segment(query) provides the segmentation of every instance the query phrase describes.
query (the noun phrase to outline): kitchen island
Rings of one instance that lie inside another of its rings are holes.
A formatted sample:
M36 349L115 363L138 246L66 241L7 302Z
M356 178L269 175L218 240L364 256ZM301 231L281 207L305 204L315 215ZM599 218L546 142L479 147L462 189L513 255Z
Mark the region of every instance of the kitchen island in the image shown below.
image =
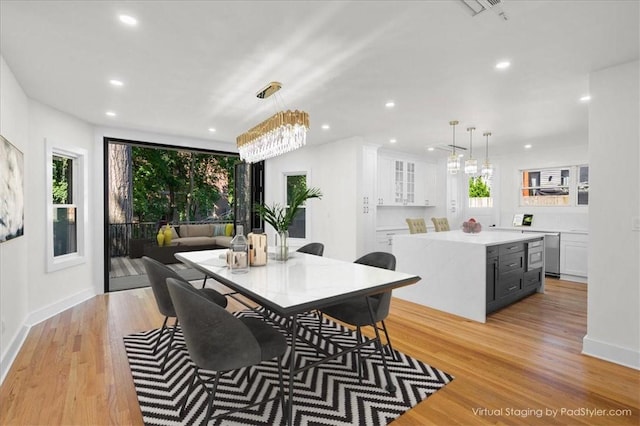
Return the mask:
M521 234L497 231L468 234L455 229L455 231L405 235L394 235L393 240L393 252L397 261L396 270L421 276L422 280L415 285L395 290L394 296L480 322L485 322L487 314L536 292L544 292L544 272L543 237L539 235Z

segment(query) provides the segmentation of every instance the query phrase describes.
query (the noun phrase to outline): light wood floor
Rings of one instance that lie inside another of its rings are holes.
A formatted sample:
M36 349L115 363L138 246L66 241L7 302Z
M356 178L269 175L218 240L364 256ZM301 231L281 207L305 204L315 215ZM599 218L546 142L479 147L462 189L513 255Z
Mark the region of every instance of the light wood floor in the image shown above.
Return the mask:
M393 300L388 324L395 348L455 376L454 381L395 421L396 425L505 424L541 424L640 425L640 372L580 354L582 339L586 332L586 286L579 284L547 279L547 294L536 294L517 304L491 315L487 324L476 323L397 299ZM122 340L123 335L160 326L162 320L149 288L119 292L98 296L33 327L11 370L0 389L0 424L44 425L143 424Z

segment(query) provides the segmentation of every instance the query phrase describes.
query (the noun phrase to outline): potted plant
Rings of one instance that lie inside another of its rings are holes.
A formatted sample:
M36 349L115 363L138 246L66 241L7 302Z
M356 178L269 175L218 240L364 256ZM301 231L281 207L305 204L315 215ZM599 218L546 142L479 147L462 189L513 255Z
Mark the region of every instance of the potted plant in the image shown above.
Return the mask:
M287 242L288 234L288 229L302 205L309 199L316 198L320 199L322 195L321 191L317 188L309 188L303 187L294 190L291 197L290 205L287 207L277 203L271 205L259 204L255 206L255 210L263 220L272 226L276 232L276 260L286 260L288 257L288 246Z

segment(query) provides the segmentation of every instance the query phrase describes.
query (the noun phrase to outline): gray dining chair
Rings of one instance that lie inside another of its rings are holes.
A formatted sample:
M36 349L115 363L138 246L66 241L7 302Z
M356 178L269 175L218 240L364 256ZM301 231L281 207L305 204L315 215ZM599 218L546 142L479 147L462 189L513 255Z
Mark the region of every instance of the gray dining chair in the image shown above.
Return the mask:
M177 318L173 326L170 331L170 337L169 342L161 368L162 372L163 371L171 351L175 333L175 330L178 325L178 321L172 301L167 288L166 279L171 278L185 282L175 271L158 261L145 255L142 259L158 309L165 318L155 344L153 353L156 354L160 345L163 334L168 330L167 323L169 318ZM227 306L227 298L213 289L205 288L196 290L223 308Z
M197 289L183 281L171 278L166 281L183 334L188 353L194 364L192 377L187 391L182 402L180 417L184 416L190 394L198 385L202 385L208 395L205 416L201 424L208 424L210 420L217 419L239 411L280 399L283 413L286 413L282 360L287 348L286 338L269 324L257 318L239 318L205 297ZM279 395L257 402L253 402L246 406L232 409L213 417L215 396L221 377L226 373L255 365L277 358L279 386ZM199 373L201 369L215 372L214 377L206 378Z
M297 253L298 252L315 255L318 256L323 256L324 249L324 245L321 243L316 242L312 242L305 245L297 249Z
M371 326L376 328L376 335L378 335L378 330L382 330L385 334L386 342L385 346L388 350L391 357L395 360L395 353L392 347L388 332L384 321L387 317L389 313L391 297L391 291L387 291L382 293L371 296L361 296L352 298L344 302L322 308L320 314L319 333L322 334L322 316L327 315L349 325L356 326L356 338L358 344L362 342L362 337L361 328L365 326ZM385 252L372 252L361 257L354 262L360 264L391 270L395 270L396 264L396 259L393 254ZM361 353L359 349L356 352L358 371L359 377L361 369ZM369 308L369 302L373 313L373 324ZM380 322L381 327L377 326Z

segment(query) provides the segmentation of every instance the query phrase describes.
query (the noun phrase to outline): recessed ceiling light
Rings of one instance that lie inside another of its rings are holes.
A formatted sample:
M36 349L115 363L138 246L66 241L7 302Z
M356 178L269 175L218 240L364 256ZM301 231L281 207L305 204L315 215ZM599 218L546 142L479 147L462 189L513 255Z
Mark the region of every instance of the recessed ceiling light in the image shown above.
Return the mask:
M119 15L119 20L123 23L130 26L134 26L138 23L137 19L131 16L127 15Z
M495 68L498 69L504 69L509 68L511 64L510 63L509 61L501 61L497 63L496 62Z
M212 133L216 132L216 129L214 128L209 128L208 131Z
M591 100L591 96L589 95L586 95L582 96L579 100L582 102L587 102Z
M528 149L532 148L532 145L531 144L528 144L524 145L525 150L526 149Z
M390 141L389 142L393 144L397 142L397 139L393 138L392 138L388 140Z
M322 124L321 127L323 130L327 130L330 129L330 125L328 124Z
M112 111L108 111L105 113L107 116L114 117L116 116L116 113Z
M393 101L388 101L385 103L385 107L389 108L393 108L395 106L395 102Z
M119 87L124 85L124 83L122 81L114 79L110 79L112 80L109 80L109 83L114 86L119 86Z
M428 146L427 151L433 152L431 151L434 151L434 147L429 147Z

